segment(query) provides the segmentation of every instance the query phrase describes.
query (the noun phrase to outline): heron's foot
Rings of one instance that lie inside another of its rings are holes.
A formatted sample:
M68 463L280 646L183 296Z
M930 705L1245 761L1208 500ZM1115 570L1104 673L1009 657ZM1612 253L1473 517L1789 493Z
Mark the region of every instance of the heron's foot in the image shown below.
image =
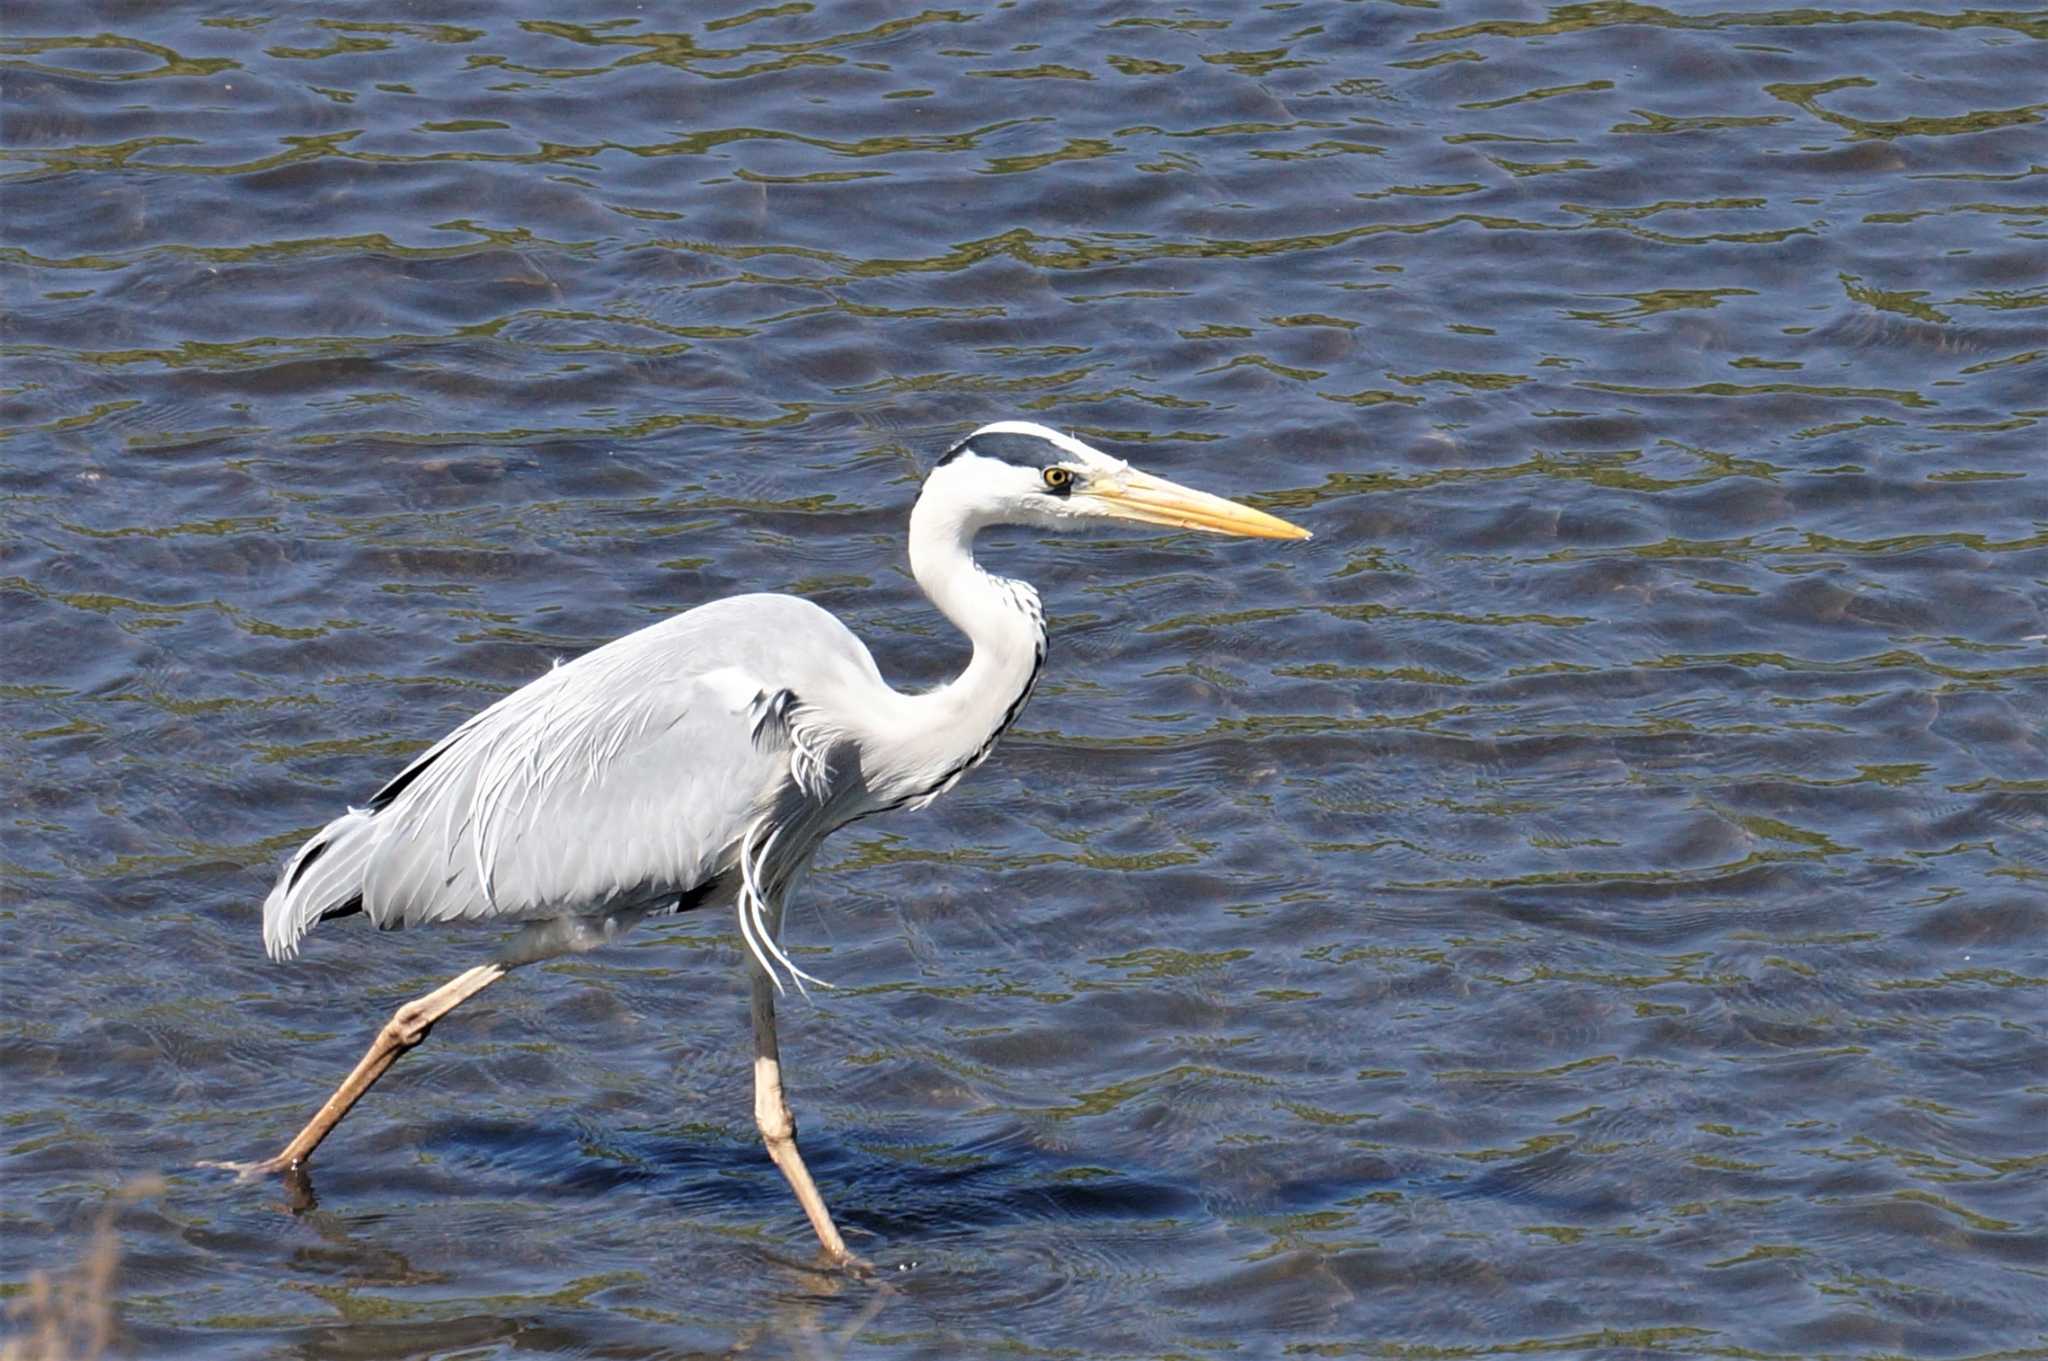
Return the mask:
M877 1278L877 1269L868 1261L850 1249L842 1248L837 1254L829 1250L821 1250L821 1259L832 1267L845 1272L859 1280L873 1280Z
M303 1166L281 1155L259 1161L245 1162L221 1160L202 1160L197 1166L233 1172L237 1183L246 1183L267 1176L298 1171Z
M255 1162L218 1161L214 1160L202 1161L198 1166L232 1172L236 1183L241 1184L274 1175L280 1178L285 1198L282 1207L294 1214L301 1214L317 1207L318 1201L305 1162L281 1155Z

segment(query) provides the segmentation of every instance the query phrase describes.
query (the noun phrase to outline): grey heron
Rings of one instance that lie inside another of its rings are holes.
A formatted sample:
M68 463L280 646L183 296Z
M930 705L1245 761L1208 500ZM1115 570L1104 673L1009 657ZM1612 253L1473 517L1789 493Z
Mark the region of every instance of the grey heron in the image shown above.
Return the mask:
M785 893L832 830L877 812L925 806L984 760L1031 695L1046 656L1046 627L1034 588L984 571L971 556L976 533L998 523L1062 531L1117 520L1274 539L1306 539L1309 532L1261 511L1149 475L1070 436L1028 421L986 424L952 447L926 476L909 519L909 559L917 585L973 647L959 677L927 693L904 693L887 684L865 645L835 616L801 597L750 593L691 608L563 664L473 716L410 763L367 800L326 825L289 858L263 907L264 943L272 959L291 959L317 924L359 913L384 930L446 921L518 924L495 957L399 1008L331 1098L274 1158L231 1166L245 1177L297 1169L379 1077L455 1007L522 965L597 948L654 913L732 906L749 955L757 1130L832 1260L852 1260L800 1155L782 1083L774 1017L780 970L801 985L807 977L778 944Z

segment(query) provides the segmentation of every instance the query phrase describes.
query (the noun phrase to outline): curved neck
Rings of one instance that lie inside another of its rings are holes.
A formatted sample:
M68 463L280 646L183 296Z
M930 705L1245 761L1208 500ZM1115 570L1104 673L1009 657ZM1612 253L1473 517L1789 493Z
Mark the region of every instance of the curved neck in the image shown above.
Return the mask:
M909 546L913 576L936 608L972 642L970 663L956 679L927 694L907 698L905 719L916 729L909 737L913 755L890 781L893 795L920 803L941 792L984 757L1029 697L1045 656L1046 634L1038 595L1028 584L991 575L972 560L972 540L983 524L941 498L920 497L911 514Z

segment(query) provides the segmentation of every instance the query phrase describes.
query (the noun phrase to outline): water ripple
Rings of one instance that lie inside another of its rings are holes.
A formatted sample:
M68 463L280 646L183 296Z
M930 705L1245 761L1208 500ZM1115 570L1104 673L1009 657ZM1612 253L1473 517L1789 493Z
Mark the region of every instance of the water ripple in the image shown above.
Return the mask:
M6 769L0 1102L10 1202L0 1289L83 1255L102 1202L123 1253L123 1324L137 1353L972 1355L2009 1355L2038 1345L2040 1011L2048 841L2048 531L2035 498L2047 336L2038 15L2017 10L1674 9L1575 3L1520 17L1401 5L1067 15L778 6L678 15L480 10L425 23L315 14L80 13L32 2L8 14L0 402L0 768ZM301 1213L198 1168L282 1138L395 1005L474 961L484 934L325 932L295 970L265 964L251 925L270 873L301 835L480 705L610 637L717 594L791 589L842 613L905 686L939 684L965 660L902 570L901 519L935 450L998 415L1029 415L1310 525L1306 552L1174 535L987 536L985 560L1042 586L1054 636L1044 685L995 758L927 814L849 830L790 914L790 944L841 987L785 1014L784 1051L808 1158L881 1285L815 1271L802 1219L755 1139L733 926L695 916L517 978L443 1024L325 1147Z

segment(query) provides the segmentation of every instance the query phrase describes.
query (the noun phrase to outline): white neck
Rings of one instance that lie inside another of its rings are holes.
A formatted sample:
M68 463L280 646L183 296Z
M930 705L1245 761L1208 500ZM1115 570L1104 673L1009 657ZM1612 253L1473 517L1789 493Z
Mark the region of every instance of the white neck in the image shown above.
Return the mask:
M972 540L984 523L948 497L921 496L911 514L909 546L913 576L936 608L971 641L974 653L966 669L951 682L925 695L906 697L898 737L905 742L904 759L891 761L890 771L869 770L870 786L888 801L908 800L916 807L943 791L983 757L1029 696L1045 654L1046 634L1037 593L1027 584L990 575L972 560Z

